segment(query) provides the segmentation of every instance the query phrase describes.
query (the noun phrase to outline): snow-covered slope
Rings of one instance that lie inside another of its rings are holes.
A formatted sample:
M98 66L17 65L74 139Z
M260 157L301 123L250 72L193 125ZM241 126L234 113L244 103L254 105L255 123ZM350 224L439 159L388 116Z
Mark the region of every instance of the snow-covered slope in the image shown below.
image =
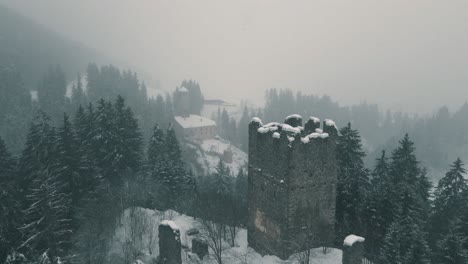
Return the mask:
M233 154L232 163L225 163L230 169L234 176L236 176L240 168L245 168L247 164L247 154L238 148L230 144L229 142L217 137L218 138L204 140L200 142L191 142L188 146L194 149L197 155L197 161L203 168L205 173L213 173L216 171L216 167L225 150L231 150Z
M138 259L145 263L149 263L159 255L158 234L158 225L164 220L172 220L179 228L181 236L182 249L182 257L183 263L198 263L215 264L216 262L213 257L209 256L199 262L198 257L190 252L191 244L193 236L188 236L187 231L195 227L202 232L201 224L193 218L176 212L171 210L163 212L139 208L134 208L126 210L116 231L109 254L110 260L118 258L122 259L126 251L124 246L130 241L137 246L140 253ZM243 264L247 263L258 264L298 264L297 258L293 255L288 260L284 261L275 256L262 256L253 249L248 247L247 238L247 231L241 228L236 237L234 247L231 247L226 244L223 255L223 263L230 264ZM325 255L320 247L312 250L312 258L311 263L316 264L341 264L342 258L342 254L341 250L331 248ZM141 242L138 234L135 230L141 230ZM137 226L143 226L141 229Z

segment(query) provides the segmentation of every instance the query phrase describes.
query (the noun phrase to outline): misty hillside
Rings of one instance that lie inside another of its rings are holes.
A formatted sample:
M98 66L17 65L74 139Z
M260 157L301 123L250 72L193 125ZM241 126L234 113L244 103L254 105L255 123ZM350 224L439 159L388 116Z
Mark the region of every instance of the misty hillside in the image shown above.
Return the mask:
M49 65L55 65L59 64L68 76L75 75L79 69L83 69L88 62L96 60L96 54L92 51L77 43L75 43L20 15L9 9L4 6L0 5L0 66L15 65L22 74L24 83L27 88L35 87Z

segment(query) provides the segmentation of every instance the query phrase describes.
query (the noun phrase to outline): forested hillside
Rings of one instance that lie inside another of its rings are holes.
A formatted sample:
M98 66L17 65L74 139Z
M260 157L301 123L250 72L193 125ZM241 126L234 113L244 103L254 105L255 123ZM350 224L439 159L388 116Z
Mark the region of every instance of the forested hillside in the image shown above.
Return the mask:
M22 73L23 81L27 89L34 89L38 83L45 69L50 65L61 65L64 71L68 75L75 74L79 69L83 69L89 61L96 61L98 57L97 53L77 43L73 42L26 18L16 13L12 10L0 4L0 66L14 66Z

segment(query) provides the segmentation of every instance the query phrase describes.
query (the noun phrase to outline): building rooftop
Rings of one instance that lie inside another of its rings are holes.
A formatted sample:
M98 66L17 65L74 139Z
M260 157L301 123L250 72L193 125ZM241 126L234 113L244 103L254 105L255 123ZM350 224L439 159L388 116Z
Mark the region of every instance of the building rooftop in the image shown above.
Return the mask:
M210 119L197 115L190 115L187 117L179 116L175 116L176 121L181 127L186 128L206 127L207 126L215 126L216 122Z

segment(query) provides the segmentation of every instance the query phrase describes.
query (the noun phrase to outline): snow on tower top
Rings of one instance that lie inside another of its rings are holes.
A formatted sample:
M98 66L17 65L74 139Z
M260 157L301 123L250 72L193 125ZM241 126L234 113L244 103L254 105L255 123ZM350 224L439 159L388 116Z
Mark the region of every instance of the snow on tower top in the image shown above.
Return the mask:
M252 119L251 123L256 125L258 133L263 134L272 133L272 137L276 139L280 139L282 133L286 133L286 137L291 144L296 136L300 137L302 143L307 144L313 139L320 138L324 139L336 134L338 131L335 122L330 119L325 119L323 126L323 129L320 129L320 119L314 117L310 117L303 128L302 124L302 117L297 114L286 116L285 123L271 122L267 124L263 125L261 120L256 117Z
M344 246L353 246L354 243L359 242L364 242L365 240L365 238L351 234L352 235L347 236L344 241Z
M160 223L162 225L168 226L174 231L179 230L179 227L175 224L176 223L170 220L165 220Z
M315 123L320 123L320 119L316 117L311 116L309 119L310 120L311 120Z
M328 126L334 126L338 131L338 129L334 121L330 119L325 119L325 124Z
M298 114L293 114L288 116L287 115L286 120L293 119L302 119L302 116Z
M260 118L256 117L255 117L253 118L252 118L251 122L260 123L258 124L262 125L262 120Z
M181 87L180 87L178 91L181 92L189 92L187 88L183 86Z
M293 127L297 127L302 126L302 116L301 116L297 114L293 114L288 116L287 116L284 121L284 123L289 125Z

